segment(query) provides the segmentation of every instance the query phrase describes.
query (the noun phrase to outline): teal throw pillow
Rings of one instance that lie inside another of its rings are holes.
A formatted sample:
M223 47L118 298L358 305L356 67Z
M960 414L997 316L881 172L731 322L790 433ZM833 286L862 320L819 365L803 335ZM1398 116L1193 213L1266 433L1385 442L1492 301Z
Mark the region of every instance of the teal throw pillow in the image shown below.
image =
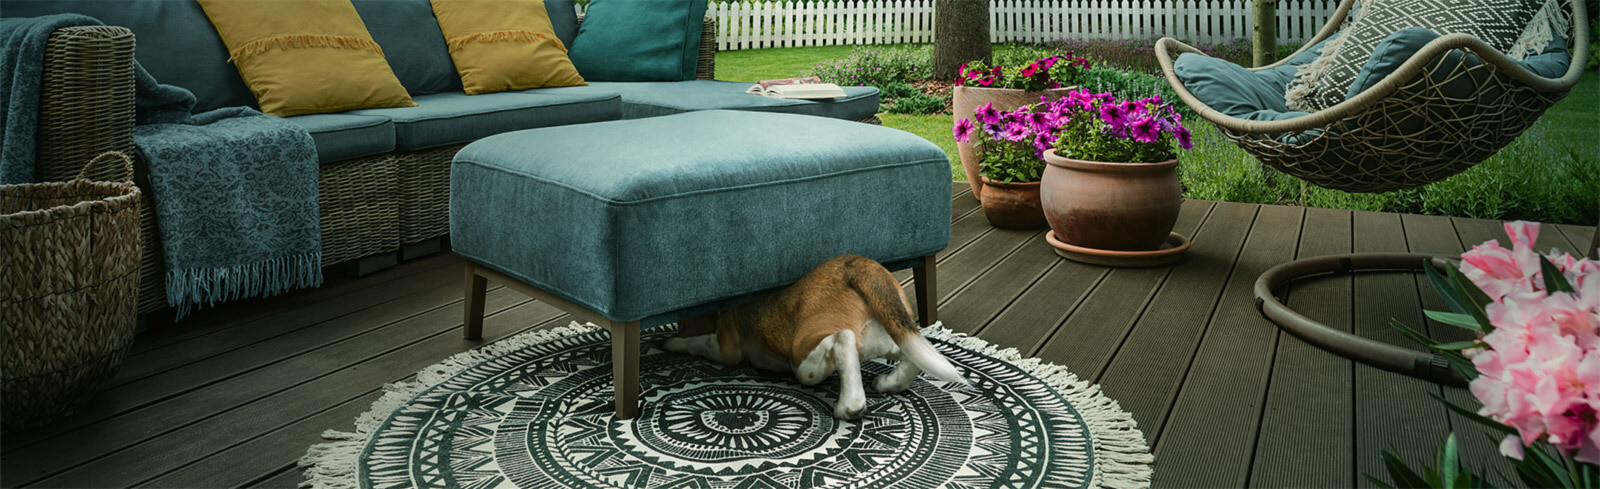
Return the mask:
M640 81L681 81L695 79L704 16L707 9L707 0L591 0L577 35L569 49L569 58L585 80L621 82Z

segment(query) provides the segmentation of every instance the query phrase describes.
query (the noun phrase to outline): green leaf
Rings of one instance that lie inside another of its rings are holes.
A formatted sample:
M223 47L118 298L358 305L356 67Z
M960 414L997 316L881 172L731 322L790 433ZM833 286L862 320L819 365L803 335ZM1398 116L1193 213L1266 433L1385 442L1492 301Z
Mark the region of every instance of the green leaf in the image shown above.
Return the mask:
M1424 313L1429 318L1442 323L1481 333L1483 330L1474 317L1468 314L1463 314L1439 311L1425 310Z
M1493 301L1456 268L1448 268L1449 278L1455 286L1455 291L1459 298L1464 301L1467 308L1465 312L1473 317L1479 324L1484 334L1495 330L1487 317L1485 307Z
M1382 460L1390 479L1393 483L1393 487L1408 488L1430 487L1424 476L1415 471L1391 451L1386 450L1381 453Z
M1445 405L1450 410L1468 419L1484 425L1505 434L1516 434L1516 429L1491 419L1478 414L1474 411L1462 407L1444 398L1440 394L1430 392L1429 395Z
M1544 289L1548 292L1558 292L1575 293L1575 289L1558 267L1546 257L1540 256L1539 259L1544 285Z
M1470 314L1467 304L1456 292L1449 279L1436 270L1430 260L1425 260L1423 269L1435 291L1450 307L1455 313L1464 314Z
M1456 487L1460 468L1457 450L1457 442L1455 434L1451 433L1447 438L1444 446L1441 450L1440 455L1439 468L1441 472L1441 487Z
M1473 340L1468 340L1466 341L1462 341L1447 343L1442 343L1433 345L1430 347L1437 350L1452 351L1456 351L1480 347L1483 346L1480 342Z

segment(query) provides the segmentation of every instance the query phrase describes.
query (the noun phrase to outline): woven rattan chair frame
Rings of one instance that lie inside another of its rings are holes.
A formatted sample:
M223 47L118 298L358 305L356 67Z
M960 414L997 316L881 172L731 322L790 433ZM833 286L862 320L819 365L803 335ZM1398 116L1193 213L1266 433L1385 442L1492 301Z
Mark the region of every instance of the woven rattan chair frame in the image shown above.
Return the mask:
M1202 118L1218 126L1227 137L1266 164L1319 186L1355 192L1381 192L1415 187L1450 177L1489 157L1535 123L1544 111L1567 94L1581 78L1587 57L1588 23L1581 0L1565 1L1571 31L1566 36L1573 58L1564 76L1549 79L1531 72L1477 38L1461 34L1444 35L1426 45L1390 75L1356 96L1316 113L1279 121L1253 121L1228 116L1204 104L1185 88L1174 72L1173 63L1179 54L1201 51L1168 37L1156 43L1156 54L1165 76L1182 100ZM1326 25L1296 55L1333 35L1346 23L1357 0L1344 0ZM1462 50L1484 61L1476 67L1450 61L1449 53ZM1474 87L1470 94L1451 93L1467 82ZM1277 67L1288 61L1287 57L1265 68Z

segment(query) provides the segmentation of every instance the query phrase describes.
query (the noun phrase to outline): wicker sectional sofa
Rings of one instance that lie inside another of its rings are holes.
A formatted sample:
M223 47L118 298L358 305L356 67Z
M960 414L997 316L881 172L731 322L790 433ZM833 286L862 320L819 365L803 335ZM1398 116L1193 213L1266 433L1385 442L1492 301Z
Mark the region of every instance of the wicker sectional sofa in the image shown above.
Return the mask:
M316 141L321 161L319 191L324 267L363 259L392 260L403 246L436 240L448 233L449 164L456 151L473 140L500 132L546 126L652 116L706 109L729 109L800 113L876 123L877 91L868 87L849 88L850 97L833 102L773 100L741 93L746 84L714 81L715 25L709 18L703 25L695 82L594 83L587 87L544 89L500 96L413 92L420 108L355 111L330 117L300 116ZM43 81L36 176L41 181L70 179L90 157L110 149L133 153L132 131L135 121L132 67L136 57L161 82L191 88L202 101L197 110L253 103L234 94L208 101L216 87L191 87L183 77L160 72L158 54L171 58L178 54L137 51L137 37L148 38L148 49L191 49L169 32L175 23L207 22L193 0L160 0L152 2L101 2L94 0L49 0L8 2L6 16L28 16L62 12L82 13L103 20L108 26L59 29L49 40ZM139 311L144 314L166 306L159 236L147 189L142 211L142 251ZM381 16L429 16L401 21L433 23L427 0L355 0L358 8L392 63L415 63L402 46L389 46L376 30L386 21L367 18L372 11ZM391 146L355 148L338 140L357 133L380 134L388 127ZM225 51L181 54L187 63L214 63ZM571 0L546 0L548 10L572 12ZM432 116L415 116L448 104L461 105ZM201 52L221 42L203 38L194 49ZM503 101L526 103L528 107L496 106ZM573 17L568 28L574 34L581 19ZM543 110L537 118L518 110ZM217 65L195 70L217 72ZM406 117L419 119L408 128ZM143 11L125 5L150 6ZM443 132L456 140L440 140ZM404 83L407 75L395 69Z

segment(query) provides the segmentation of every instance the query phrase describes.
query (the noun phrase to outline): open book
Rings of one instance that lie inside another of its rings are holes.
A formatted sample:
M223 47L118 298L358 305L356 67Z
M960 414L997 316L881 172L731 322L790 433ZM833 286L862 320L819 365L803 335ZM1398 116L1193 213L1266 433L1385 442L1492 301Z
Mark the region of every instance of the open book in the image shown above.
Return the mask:
M836 84L822 83L821 78L814 77L803 77L760 81L748 89L747 93L767 97L793 99L826 99L837 98L846 96L845 92Z

